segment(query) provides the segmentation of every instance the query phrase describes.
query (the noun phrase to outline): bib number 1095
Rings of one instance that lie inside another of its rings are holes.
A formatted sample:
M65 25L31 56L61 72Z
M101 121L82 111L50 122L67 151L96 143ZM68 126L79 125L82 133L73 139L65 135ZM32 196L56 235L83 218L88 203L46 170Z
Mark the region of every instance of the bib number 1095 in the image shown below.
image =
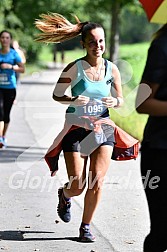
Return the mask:
M96 115L101 113L102 111L103 113L103 105L101 104L95 104L93 105L88 105L83 107L84 114L88 114L89 115L93 114Z
M83 114L89 116L98 116L102 114L106 108L102 103L102 101L100 100L92 99L94 100L90 100L86 105L82 107L83 110Z

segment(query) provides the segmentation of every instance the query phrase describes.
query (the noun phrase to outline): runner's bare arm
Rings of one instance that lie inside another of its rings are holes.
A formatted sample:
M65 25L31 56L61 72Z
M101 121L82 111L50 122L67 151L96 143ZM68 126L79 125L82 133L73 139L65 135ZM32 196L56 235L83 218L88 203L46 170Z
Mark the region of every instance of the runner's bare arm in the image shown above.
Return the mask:
M11 69L15 71L16 72L20 73L24 73L25 69L24 64L20 62L14 65L7 63L1 63L0 69L1 68L2 69L10 69L11 71Z
M54 100L59 102L63 104L69 104L74 100L77 98L69 95L67 95L67 91L68 91L71 85L71 83L76 77L77 72L77 68L75 62L72 62L65 68L61 74L61 75L57 83L56 84L55 88L53 92L53 98Z
M53 92L53 99L63 104L67 104L67 105L72 103L78 106L87 104L90 98L82 95L79 95L75 97L71 95L67 94L68 92L69 94L69 89L71 86L72 81L76 79L77 75L77 67L75 63L76 62L72 62L64 69L57 83Z
M112 64L112 71L111 76L113 76L114 80L114 84L111 89L111 96L107 97L104 97L102 100L107 107L109 108L113 108L122 106L123 102L123 98L121 82L121 78L120 73L116 65L114 64Z

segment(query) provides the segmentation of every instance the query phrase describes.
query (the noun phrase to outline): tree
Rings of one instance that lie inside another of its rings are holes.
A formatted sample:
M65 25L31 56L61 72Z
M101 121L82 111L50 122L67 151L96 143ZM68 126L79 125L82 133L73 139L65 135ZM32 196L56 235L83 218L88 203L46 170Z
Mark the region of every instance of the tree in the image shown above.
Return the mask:
M127 5L121 10L120 27L119 31L120 33L120 43L127 43L125 44L133 43L137 43L143 41L150 41L153 34L156 31L160 28L160 24L150 23L148 20L146 13L140 5Z

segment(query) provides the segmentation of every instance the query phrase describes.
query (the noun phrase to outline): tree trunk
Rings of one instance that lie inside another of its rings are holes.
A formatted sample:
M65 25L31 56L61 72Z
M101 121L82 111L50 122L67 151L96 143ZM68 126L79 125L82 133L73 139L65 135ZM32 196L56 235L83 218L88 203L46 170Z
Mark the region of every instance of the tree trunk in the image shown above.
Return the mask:
M114 1L113 5L112 3L112 7L111 14L112 14L111 19L111 27L110 44L110 60L112 61L116 61L114 60L118 59L119 47L119 19L120 9L120 5L119 1Z

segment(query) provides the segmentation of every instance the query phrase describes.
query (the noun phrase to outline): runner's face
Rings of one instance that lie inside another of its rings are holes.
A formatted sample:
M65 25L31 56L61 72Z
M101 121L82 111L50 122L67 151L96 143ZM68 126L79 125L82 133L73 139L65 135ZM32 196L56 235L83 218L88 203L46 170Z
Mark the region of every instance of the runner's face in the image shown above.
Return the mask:
M0 37L0 41L2 46L4 47L8 47L6 46L10 47L11 39L10 34L6 32L3 32Z
M103 54L105 50L105 41L104 30L101 28L96 28L90 31L89 31L86 37L84 43L83 41L83 45L87 51L87 53L89 56L96 57L102 57Z

